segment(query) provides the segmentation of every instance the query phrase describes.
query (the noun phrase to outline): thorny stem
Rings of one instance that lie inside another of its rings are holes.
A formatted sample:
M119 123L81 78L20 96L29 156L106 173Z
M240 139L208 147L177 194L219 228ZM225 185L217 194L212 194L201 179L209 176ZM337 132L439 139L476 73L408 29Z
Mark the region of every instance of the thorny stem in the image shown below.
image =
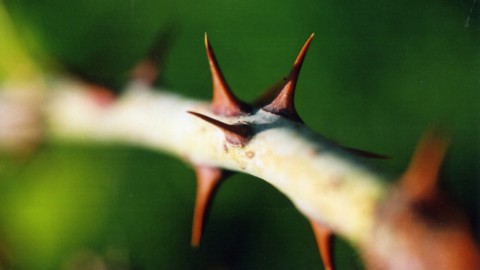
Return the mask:
M186 112L194 111L219 119L209 111L209 104L185 98L165 92L155 91L142 84L130 84L124 96L108 107L99 105L81 86L67 82L55 86L62 91L53 91L52 98L46 110L49 127L49 137L70 140L115 142L131 144L170 153L194 164L203 164L238 171L256 176L271 184L288 197L303 214L312 219L328 225L337 233L349 240L355 245L363 241L373 226L375 208L386 192L386 186L381 176L362 165L353 157L327 140L315 134L306 127L260 109L251 115L235 117L224 117L223 121L232 124L240 122L250 123L255 135L243 148L226 143L224 133L219 129Z
M71 80L55 80L45 100L41 102L48 127L46 131L47 139L129 144L169 153L193 164L231 170L253 175L268 182L289 198L292 202L312 223L321 224L337 235L349 241L360 253L369 269L480 269L480 254L464 216L439 196L433 180L419 178L416 169L431 165L431 160L422 158L434 156L443 151L443 145L436 140L427 140L421 144L409 169L401 178L400 184L387 184L381 173L371 170L352 152L316 134L304 125L281 116L259 109L247 115L233 116L218 116L212 112L210 103L193 100L163 91L155 90L144 84L137 82L129 85L122 96L115 100L106 101L104 96L92 91L91 86ZM249 125L252 136L245 144L230 144L223 129L187 112L191 111L232 126ZM409 183L425 181L430 191L417 196L411 196L413 191ZM427 176L435 177L437 172L432 167Z
M380 173L369 169L355 154L379 157L364 151L342 147L316 134L305 126L296 112L293 102L294 85L311 36L302 50L287 81L277 97L262 109L252 110L234 97L224 81L207 40L207 51L217 92L212 103L193 100L150 88L147 84L153 80L156 74L148 72L152 64L143 65L137 80L128 85L120 98L114 99L112 95L93 86L73 80L51 78L47 97L42 96L46 87L44 78L35 65L29 62L18 72L12 72L12 61L0 65L0 69L11 84L4 82L0 89L21 88L21 92L4 91L0 97L0 104L6 100L6 113L0 113L0 139L7 139L7 145L19 150L25 141L33 148L39 136L36 132L39 122L34 115L44 112L48 128L44 131L47 139L130 144L169 153L197 166L206 166L220 170L225 169L251 174L269 183L287 196L298 209L316 226L316 233L323 232L320 238L330 237L332 232L346 239L359 250L369 269L480 269L480 254L464 216L437 192L436 179L445 148L441 140L426 140L421 143L410 167L400 180L400 184L388 184ZM6 49L18 48L13 58L3 54L0 58L15 59L24 57L20 48L7 43ZM201 226L193 227L199 229L192 240L195 245L200 240ZM5 14L0 4L0 21L6 21ZM323 257L330 257L329 250L322 248ZM325 266L330 267L331 263L328 258ZM32 122L38 125L32 131ZM19 119L12 116L24 115Z

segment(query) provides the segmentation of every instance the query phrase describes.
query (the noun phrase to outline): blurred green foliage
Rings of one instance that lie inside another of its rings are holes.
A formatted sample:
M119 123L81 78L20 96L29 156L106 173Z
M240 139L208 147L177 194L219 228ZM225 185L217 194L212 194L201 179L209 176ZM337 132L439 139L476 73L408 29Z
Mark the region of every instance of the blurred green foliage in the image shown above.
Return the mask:
M288 72L299 49L310 33L316 34L303 68L296 98L299 112L311 128L344 144L387 154L395 158L378 165L396 175L404 169L419 135L433 123L444 123L453 134L453 143L442 174L442 184L479 223L479 166L480 41L479 8L476 0L372 1L298 1L214 0L208 1L138 0L118 1L4 0L21 37L33 55L46 54L65 67L97 82L118 89L124 84L132 67L142 58L158 32L171 31L172 35L159 84L191 97L206 99L210 97L211 82L203 45L203 33L208 32L221 66L231 86L242 99L252 100ZM215 201L201 248L197 250L189 248L190 227L195 185L193 172L184 164L168 156L125 146L92 146L49 143L29 161L20 164L2 159L0 171L0 238L6 246L4 254L17 269L104 269L82 267L108 264L113 269L320 269L321 264L309 225L285 197L264 182L249 176L235 175L222 186ZM350 246L338 239L337 255L338 269L362 269L361 262Z

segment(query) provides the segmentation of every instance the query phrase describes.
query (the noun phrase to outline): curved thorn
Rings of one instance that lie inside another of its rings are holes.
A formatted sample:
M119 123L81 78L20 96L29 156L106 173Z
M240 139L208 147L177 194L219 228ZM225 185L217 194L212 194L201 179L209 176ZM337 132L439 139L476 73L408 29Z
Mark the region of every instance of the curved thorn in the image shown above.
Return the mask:
M188 113L198 117L207 122L219 128L224 132L227 142L235 146L239 146L243 147L249 141L252 136L252 130L248 125L244 124L240 124L230 125L207 116L199 113L189 111Z
M214 53L209 42L208 37L206 32L205 35L205 45L210 68L212 77L213 89L212 111L217 115L228 116L236 116L248 113L249 111L248 105L239 100L233 93L226 82L222 73L219 67Z
M330 270L334 270L335 268L334 264L333 251L333 235L331 229L322 224L317 223L316 221L310 220L311 225L314 233L319 250L325 269Z
M400 184L403 190L409 195L414 198L423 198L429 195L435 190L437 182L439 171L448 146L448 138L444 133L438 130L431 130L424 135L418 144L408 168L402 178Z
M226 176L225 171L218 168L208 166L200 165L195 166L195 171L197 179L197 188L195 205L192 228L192 232L191 245L194 247L198 247L200 243L203 231L209 208L213 199L215 193L220 184Z
M269 104L263 107L264 110L275 114L281 115L294 121L302 122L295 108L294 101L294 97L295 89L298 79L301 68L306 54L308 50L310 44L314 36L313 32L305 43L295 61L292 69L289 74L285 83L282 89L274 100Z

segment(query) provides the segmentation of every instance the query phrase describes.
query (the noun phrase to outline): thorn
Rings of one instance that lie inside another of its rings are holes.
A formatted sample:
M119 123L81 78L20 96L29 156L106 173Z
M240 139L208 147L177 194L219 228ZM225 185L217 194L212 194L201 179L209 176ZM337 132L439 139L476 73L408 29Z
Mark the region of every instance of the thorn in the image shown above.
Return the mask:
M224 132L227 142L235 146L239 146L243 147L249 141L252 136L252 130L248 125L244 124L238 124L230 125L207 116L199 113L189 111L189 113L198 117L214 125L219 128Z
M138 81L145 83L147 85L153 85L157 78L160 72L161 66L164 61L167 54L168 50L171 45L173 38L173 27L166 28L166 30L159 32L152 42L152 45L146 55L144 60L140 61L133 69L131 73L132 79Z
M86 85L89 93L92 97L96 104L100 106L105 108L112 104L115 101L116 97L115 93L110 89L106 87L100 85L92 84L86 82Z
M299 116L295 108L294 101L294 96L296 84L299 76L299 73L309 46L314 36L313 32L305 43L295 61L292 69L290 72L282 89L273 101L269 104L264 107L263 106L263 110L276 114L281 115L287 118L297 122L303 122Z
M449 140L445 134L438 129L428 131L423 136L417 146L414 154L408 168L402 177L400 184L403 190L413 198L424 198L430 195L436 188L440 168L447 149Z
M330 270L335 269L334 263L333 252L333 234L330 228L329 228L324 225L312 220L309 221L311 225L314 233L319 250L325 269Z
M228 116L235 116L247 114L250 110L249 106L245 103L239 100L233 93L226 82L222 73L219 67L215 56L208 39L207 33L205 33L205 43L207 55L209 62L212 77L213 89L212 111L217 115Z
M153 61L149 59L145 59L140 62L133 68L131 77L132 77L134 81L138 81L143 83L147 85L153 85L157 78L159 71L157 64Z
M191 245L194 247L198 247L200 243L208 211L215 193L221 182L225 179L226 175L225 171L220 169L208 166L200 165L196 165L195 169L197 180L197 189L194 213L193 219L192 232Z

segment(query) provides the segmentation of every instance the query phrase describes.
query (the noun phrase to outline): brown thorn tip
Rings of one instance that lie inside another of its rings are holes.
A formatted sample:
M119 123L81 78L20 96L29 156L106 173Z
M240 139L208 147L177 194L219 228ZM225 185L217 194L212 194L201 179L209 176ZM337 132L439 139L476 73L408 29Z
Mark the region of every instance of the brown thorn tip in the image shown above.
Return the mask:
M229 87L220 69L214 53L208 39L207 33L205 33L205 45L210 68L212 77L213 91L212 110L215 114L225 116L236 116L245 114L249 112L249 106L243 102L238 99L233 93Z
M334 264L333 251L333 234L330 228L329 228L324 225L312 220L309 221L311 225L314 233L319 250L325 269L330 270L334 270L335 268Z
M227 142L235 146L244 146L249 141L252 136L252 131L250 127L246 124L235 124L233 125L225 123L196 112L189 111L188 113L198 117L207 122L219 128L224 132Z
M192 230L191 246L198 247L200 243L208 211L216 190L225 176L225 174L223 170L217 168L206 166L200 165L196 165L195 169L197 180L197 189L194 212Z
M276 114L281 115L287 118L298 122L302 122L295 108L294 101L294 97L295 89L303 62L307 52L310 44L314 36L313 32L305 43L295 61L292 69L290 72L282 89L274 100L269 104L264 107L263 106L263 110Z
M150 48L148 52L146 53L145 58L138 63L136 65L131 72L131 76L133 80L141 82L147 85L153 85L159 76L159 73L161 73L162 66L165 62L165 58L171 45L171 42L173 39L174 32L171 26L165 30L158 32L154 39Z
M449 140L448 136L445 133L438 129L433 129L425 133L417 146L414 154L407 170L403 176L400 184L405 192L407 192L411 197L420 198L430 195L435 190L441 165L447 149Z
M153 85L158 76L158 69L157 64L153 61L146 59L137 64L134 68L132 72L132 77L135 81L139 81L144 83L147 85Z

